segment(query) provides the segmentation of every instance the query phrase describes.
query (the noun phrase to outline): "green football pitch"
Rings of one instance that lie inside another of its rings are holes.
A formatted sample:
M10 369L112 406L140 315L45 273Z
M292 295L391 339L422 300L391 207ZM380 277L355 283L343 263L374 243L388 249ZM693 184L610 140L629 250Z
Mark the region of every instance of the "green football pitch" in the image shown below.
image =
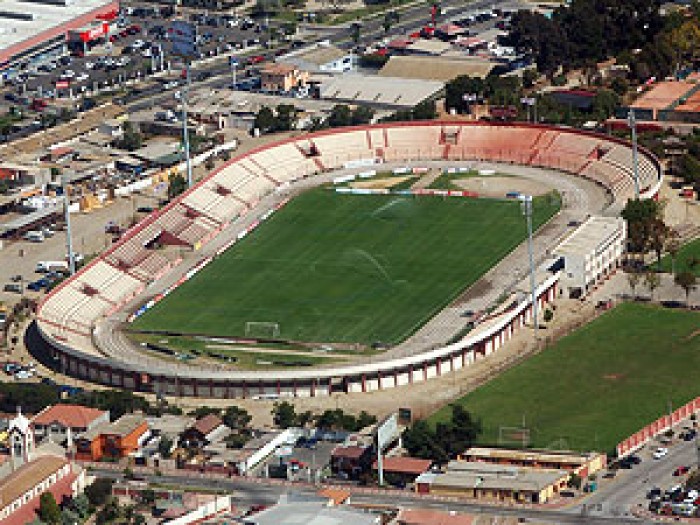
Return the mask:
M635 303L626 303L605 314L585 327L562 339L558 343L499 376L458 401L483 422L483 433L478 440L483 444L499 444L499 438L515 435L514 430L504 433L502 429L522 427L522 421L530 431L531 446L545 448L563 448L611 452L620 441L668 412L670 403L674 410L700 394L700 389L695 371L700 365L700 313L667 309ZM448 418L449 408L445 407L431 417L429 421L436 422ZM511 446L519 443L500 441Z
M370 344L374 342L397 343L407 337L526 238L526 224L518 201L434 197L341 195L320 187L296 198L136 321L133 329L170 331L185 334L263 337L264 333L250 333L250 323L277 323L280 339L303 341ZM535 199L534 220L536 226L543 224L559 209L560 202L555 194Z

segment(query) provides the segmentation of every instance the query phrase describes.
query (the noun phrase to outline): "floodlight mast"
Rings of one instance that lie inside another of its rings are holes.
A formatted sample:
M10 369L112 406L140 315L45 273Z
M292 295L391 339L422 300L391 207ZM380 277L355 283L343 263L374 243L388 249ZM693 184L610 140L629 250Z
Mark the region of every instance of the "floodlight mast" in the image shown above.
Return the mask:
M638 201L640 197L639 175L638 156L638 147L636 123L636 117L634 109L630 108L628 114L628 124L631 131L633 163L633 176L635 188L635 197Z
M66 224L66 245L67 253L70 275L74 275L76 270L75 259L75 255L73 250L72 237L72 232L70 216L69 177L65 173L62 177L62 185L64 197L65 222Z
M538 321L538 309L536 289L536 284L534 258L533 239L532 214L532 210L533 200L531 195L521 195L520 198L522 211L526 218L528 233L528 252L530 271L530 282L532 307L533 325L536 337L539 328Z
M190 154L190 147L188 127L187 98L188 100L188 89L190 85L190 61L186 59L185 66L186 80L181 95L183 126L183 135L184 151L186 162L187 184L188 188L192 187L193 182L192 177L192 170Z

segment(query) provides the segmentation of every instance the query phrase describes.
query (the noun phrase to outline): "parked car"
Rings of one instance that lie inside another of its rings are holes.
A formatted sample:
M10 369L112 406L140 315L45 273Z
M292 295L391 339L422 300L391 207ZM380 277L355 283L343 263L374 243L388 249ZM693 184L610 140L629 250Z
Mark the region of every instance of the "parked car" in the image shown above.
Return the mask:
M681 476L689 472L689 467L684 465L676 468L673 472L673 476Z
M653 458L658 460L664 458L668 453L668 449L665 447L660 447L655 450L653 454Z

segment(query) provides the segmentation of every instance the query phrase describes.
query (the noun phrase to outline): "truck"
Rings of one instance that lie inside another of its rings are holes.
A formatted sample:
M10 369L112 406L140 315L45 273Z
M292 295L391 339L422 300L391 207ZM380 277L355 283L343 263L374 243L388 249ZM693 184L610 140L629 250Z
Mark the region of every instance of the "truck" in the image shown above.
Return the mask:
M64 261L38 261L35 272L39 273L60 272L67 272L69 268L68 262Z

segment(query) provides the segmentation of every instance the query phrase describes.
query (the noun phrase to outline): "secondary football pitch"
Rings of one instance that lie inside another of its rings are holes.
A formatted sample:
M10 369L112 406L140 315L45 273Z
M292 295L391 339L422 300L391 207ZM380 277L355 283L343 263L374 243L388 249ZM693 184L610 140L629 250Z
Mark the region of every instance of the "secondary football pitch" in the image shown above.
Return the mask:
M523 420L530 431L531 445L535 447L565 448L611 452L617 443L669 411L669 403L675 408L700 395L700 389L695 372L700 365L700 315L694 312L628 303L619 306L541 353L508 371L458 401L483 422L483 433L479 439L482 444L498 444L499 427L521 427ZM447 418L447 407L431 416L432 423Z
M316 342L369 343L375 342L394 343L403 340L522 241L526 235L526 224L518 201L435 197L339 195L329 189L319 188L299 196L135 322L134 329L171 331L178 333L244 337L263 334L246 334L247 323L278 323L280 339ZM560 208L559 196L549 195L535 200L534 224L540 226Z

